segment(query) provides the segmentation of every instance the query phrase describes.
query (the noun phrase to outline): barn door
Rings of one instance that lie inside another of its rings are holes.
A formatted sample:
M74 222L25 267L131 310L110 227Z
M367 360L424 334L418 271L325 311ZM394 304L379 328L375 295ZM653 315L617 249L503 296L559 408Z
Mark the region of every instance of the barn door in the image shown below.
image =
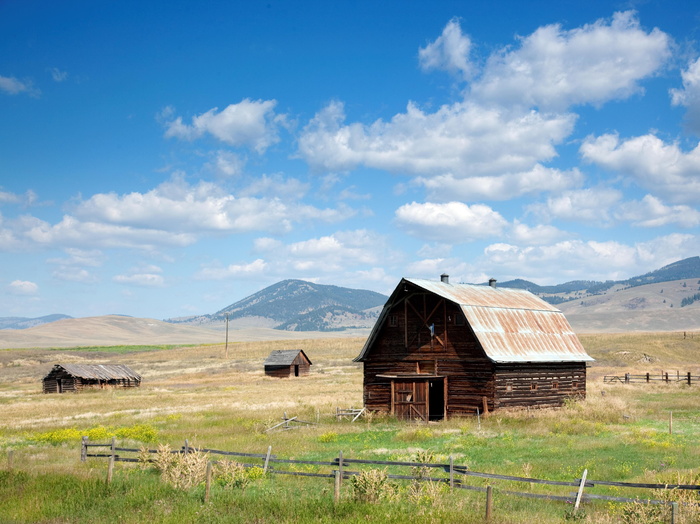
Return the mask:
M399 419L410 420L420 419L424 421L428 421L428 390L426 381L422 380L420 381L393 381L392 386L393 412Z

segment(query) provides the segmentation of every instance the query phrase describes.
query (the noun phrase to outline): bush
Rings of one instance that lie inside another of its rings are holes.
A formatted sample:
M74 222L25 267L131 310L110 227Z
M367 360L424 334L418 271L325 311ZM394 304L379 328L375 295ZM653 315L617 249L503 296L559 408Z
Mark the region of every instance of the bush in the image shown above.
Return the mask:
M359 502L370 503L376 503L384 498L388 498L393 492L393 487L388 481L388 476L386 470L370 469L361 472L350 479L353 487L353 499Z

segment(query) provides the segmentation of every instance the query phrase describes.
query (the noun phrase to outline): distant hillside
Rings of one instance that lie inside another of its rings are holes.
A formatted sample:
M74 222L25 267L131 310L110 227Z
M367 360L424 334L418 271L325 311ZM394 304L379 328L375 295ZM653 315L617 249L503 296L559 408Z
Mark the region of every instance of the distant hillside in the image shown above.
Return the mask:
M321 285L301 280L285 280L264 289L248 297L226 307L212 314L176 319L169 319L168 322L202 325L222 323L227 316L236 325L256 325L291 331L334 331L352 328L365 328L373 325L378 315L378 310L387 300L386 296L372 291L352 289L329 285Z
M36 318L16 317L0 317L0 329L25 329L60 320L73 318L69 316L61 314L53 314Z
M700 257L696 256L673 263L651 272L624 280L603 282L579 280L551 286L540 286L532 282L520 279L503 282L497 285L504 287L524 289L536 294L546 301L556 305L570 301L604 294L614 288L618 289L642 286L651 284L697 278L700 279Z

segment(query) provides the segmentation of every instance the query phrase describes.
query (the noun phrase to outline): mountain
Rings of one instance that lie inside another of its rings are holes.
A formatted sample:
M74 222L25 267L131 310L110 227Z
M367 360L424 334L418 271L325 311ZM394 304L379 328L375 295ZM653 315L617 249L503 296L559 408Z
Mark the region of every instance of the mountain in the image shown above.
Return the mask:
M59 320L73 318L69 316L61 314L54 314L35 318L17 317L0 317L0 329L9 329L14 330L21 329L25 329L38 326L44 324L53 322Z
M322 285L300 280L284 280L211 314L167 320L167 322L203 325L212 324L221 324L227 318L237 326L258 326L290 331L336 331L351 328L365 328L373 326L378 314L388 297L372 291L352 289L329 285Z
M525 289L539 296L546 301L556 305L570 301L604 294L613 289L629 288L658 283L700 278L700 256L696 256L673 263L651 272L624 280L614 281L609 280L604 282L579 280L551 286L541 286L525 280L518 279L497 284L503 287Z

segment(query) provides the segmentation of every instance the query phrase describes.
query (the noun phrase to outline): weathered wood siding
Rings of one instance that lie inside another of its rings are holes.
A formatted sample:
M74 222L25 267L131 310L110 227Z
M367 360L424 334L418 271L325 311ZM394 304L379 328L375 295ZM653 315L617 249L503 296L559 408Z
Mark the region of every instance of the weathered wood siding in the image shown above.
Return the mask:
M543 407L562 406L566 398L579 397L585 397L586 391L586 363L528 363L526 364L497 364L495 371L496 407L524 407L528 406Z
M392 384L405 379L391 377L409 374L444 377L445 387L445 416L473 415L484 410L484 399L489 410L508 407L543 406L561 406L567 397L585 396L586 366L584 362L531 364L527 363L496 364L488 358L468 324L459 306L434 294L422 292L407 285L404 299L399 301L388 311L364 362L364 405L369 410L388 413L392 411ZM394 390L394 412L400 417L405 407L397 407L397 386Z
M291 365L265 365L264 371L267 376L278 378L285 378L297 376L306 376L310 374L310 363L301 353L293 360Z
M65 372L52 373L42 380L43 393L54 393L77 392L89 388L97 388L99 389L111 387L140 387L140 381L127 379L111 380L100 381L100 380L85 379L80 377L75 377Z

